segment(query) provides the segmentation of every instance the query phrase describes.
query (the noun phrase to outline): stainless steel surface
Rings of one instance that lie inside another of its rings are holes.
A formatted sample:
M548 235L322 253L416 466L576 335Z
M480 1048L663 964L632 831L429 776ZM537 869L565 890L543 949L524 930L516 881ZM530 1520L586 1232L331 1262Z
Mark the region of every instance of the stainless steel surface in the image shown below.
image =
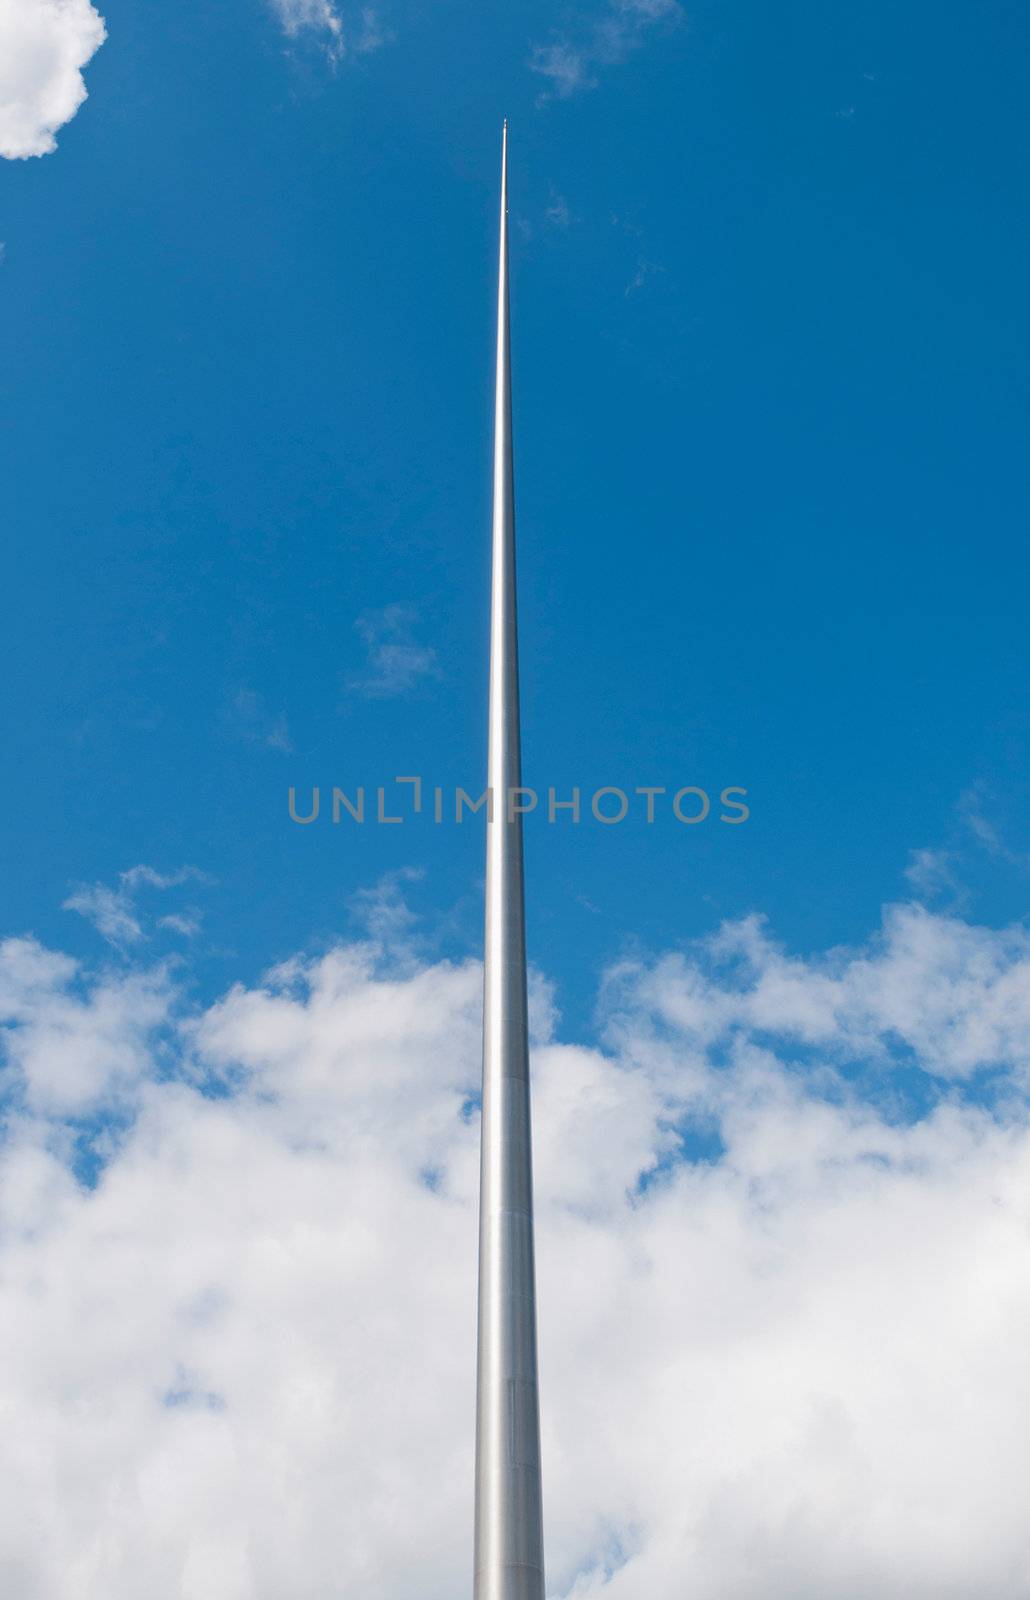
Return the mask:
M508 820L507 795L521 783L511 418L507 213L507 127L504 123L502 158L495 416L488 781L493 793L493 819L487 826L483 1082L480 1223L474 1600L544 1600L525 944L521 817Z

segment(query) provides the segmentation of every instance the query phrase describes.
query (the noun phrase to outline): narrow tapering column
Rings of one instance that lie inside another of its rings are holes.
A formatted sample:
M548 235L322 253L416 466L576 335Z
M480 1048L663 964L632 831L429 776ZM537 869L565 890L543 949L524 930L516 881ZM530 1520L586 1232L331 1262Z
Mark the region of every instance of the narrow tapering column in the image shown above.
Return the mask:
M525 940L521 817L510 810L511 795L521 782L510 373L507 195L507 127L504 123L502 158L495 410L488 781L492 796L492 820L487 825L484 1025L480 1221L474 1600L544 1600Z

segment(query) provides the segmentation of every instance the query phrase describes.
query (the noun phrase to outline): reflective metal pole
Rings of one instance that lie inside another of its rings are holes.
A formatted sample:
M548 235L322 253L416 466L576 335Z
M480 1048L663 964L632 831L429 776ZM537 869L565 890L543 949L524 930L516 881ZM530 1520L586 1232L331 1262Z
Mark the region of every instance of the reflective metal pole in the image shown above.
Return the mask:
M540 1468L522 837L520 816L509 819L508 795L521 783L510 374L507 196L507 126L504 122L502 159L495 412L488 780L492 793L493 819L487 826L483 1075L480 1222L474 1600L544 1600L541 1479Z

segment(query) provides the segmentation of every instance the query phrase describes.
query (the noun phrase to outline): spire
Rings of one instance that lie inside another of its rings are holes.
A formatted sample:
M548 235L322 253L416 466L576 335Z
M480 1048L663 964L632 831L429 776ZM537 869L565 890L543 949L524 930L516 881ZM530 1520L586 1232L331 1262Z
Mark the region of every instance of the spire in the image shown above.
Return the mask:
M507 190L507 124L505 120L502 147L495 407L488 777L493 809L487 827L477 1406L474 1600L544 1600L525 942L521 816L509 816L509 796L521 783L510 368Z

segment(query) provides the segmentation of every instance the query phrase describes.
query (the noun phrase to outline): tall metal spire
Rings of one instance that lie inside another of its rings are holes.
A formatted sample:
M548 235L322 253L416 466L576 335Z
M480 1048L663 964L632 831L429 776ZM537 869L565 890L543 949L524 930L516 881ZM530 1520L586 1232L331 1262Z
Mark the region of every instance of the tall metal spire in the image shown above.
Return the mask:
M487 827L484 1022L480 1219L474 1600L544 1600L529 1074L521 816L511 816L509 796L521 783L510 368L507 195L507 126L504 122L502 154L495 411L488 779L494 811Z

